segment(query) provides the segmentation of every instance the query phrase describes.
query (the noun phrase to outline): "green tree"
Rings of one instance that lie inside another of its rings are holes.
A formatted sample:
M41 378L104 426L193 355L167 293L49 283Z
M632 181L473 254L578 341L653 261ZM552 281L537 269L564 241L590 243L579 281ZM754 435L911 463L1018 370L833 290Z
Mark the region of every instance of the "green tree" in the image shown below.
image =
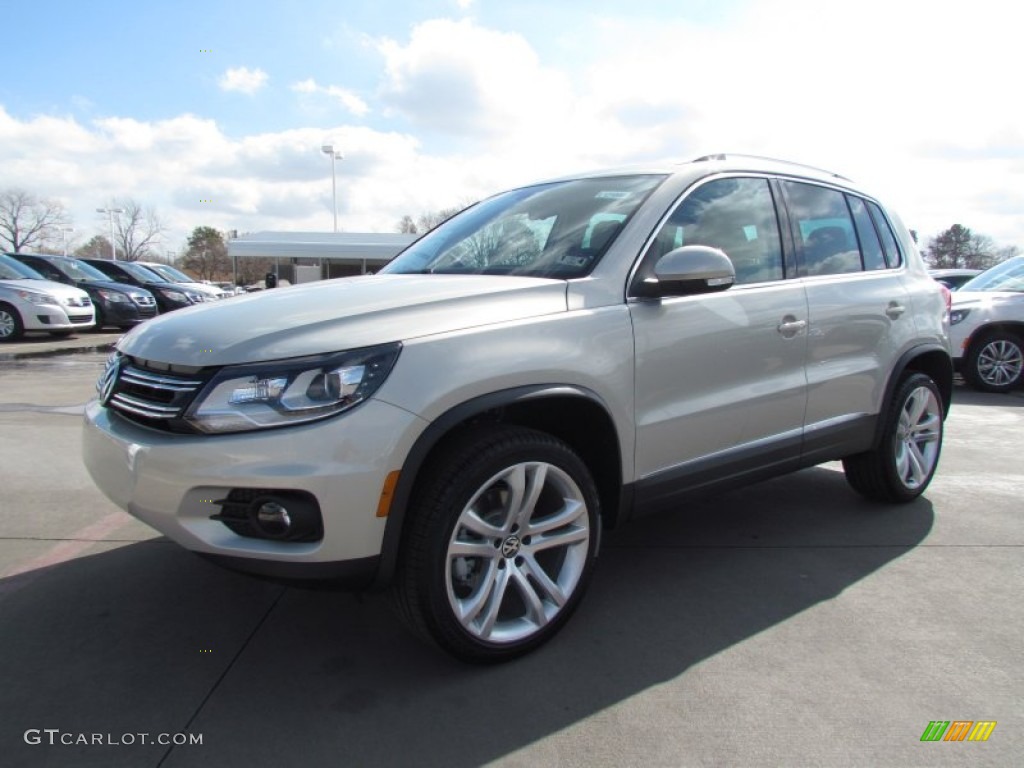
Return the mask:
M218 276L230 272L231 268L225 239L223 233L210 226L197 226L187 240L187 249L182 258L184 268L197 275L203 280L213 280Z
M109 239L102 235L96 235L88 241L74 250L73 255L80 258L94 258L111 259L111 248ZM123 254L118 251L118 258L121 259Z
M925 253L929 265L934 268L954 268L985 269L1001 261L1001 253L989 237L975 233L970 229L959 224L954 225L929 240Z

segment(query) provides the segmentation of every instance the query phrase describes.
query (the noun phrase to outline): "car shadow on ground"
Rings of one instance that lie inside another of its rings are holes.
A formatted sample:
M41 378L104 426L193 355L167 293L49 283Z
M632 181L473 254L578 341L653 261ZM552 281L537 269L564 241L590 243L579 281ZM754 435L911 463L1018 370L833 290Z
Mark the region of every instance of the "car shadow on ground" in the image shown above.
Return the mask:
M562 633L533 656L492 668L460 664L407 634L382 595L361 596L286 588L220 570L161 538L74 560L0 587L0 614L4 628L0 658L0 737L7 765L218 765L363 765L474 766L502 757L684 673L698 663L830 599L918 546L932 528L933 510L925 498L900 508L867 504L848 489L842 474L824 466L689 505L678 513L647 518L608 534L587 599ZM25 730L48 728L75 734L201 733L203 746L112 746L26 745Z
M952 401L953 407L960 405L978 405L1014 407L1024 407L1024 389L1014 389L1007 393L990 393L982 392L972 389L966 385L960 384L954 387Z

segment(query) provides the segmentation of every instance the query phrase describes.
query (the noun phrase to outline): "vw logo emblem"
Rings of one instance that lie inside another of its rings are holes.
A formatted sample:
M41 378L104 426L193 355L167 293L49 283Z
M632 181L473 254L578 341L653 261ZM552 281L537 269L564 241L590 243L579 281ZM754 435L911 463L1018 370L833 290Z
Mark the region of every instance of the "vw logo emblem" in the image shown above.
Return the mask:
M521 546L521 542L518 536L512 535L504 540L501 547L501 553L506 559L515 557L518 553Z
M99 392L99 401L101 405L106 406L114 392L117 381L120 368L120 361L114 361L105 371L100 381Z

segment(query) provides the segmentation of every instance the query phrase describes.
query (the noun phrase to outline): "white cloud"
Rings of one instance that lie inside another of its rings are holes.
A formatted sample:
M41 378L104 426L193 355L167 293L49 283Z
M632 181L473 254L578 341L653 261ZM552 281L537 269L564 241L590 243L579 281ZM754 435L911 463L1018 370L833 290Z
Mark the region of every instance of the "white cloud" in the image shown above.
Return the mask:
M227 91L237 91L248 94L253 94L263 87L268 79L267 73L260 69L250 69L245 67L227 69L218 81L220 89Z
M290 90L302 94L322 94L341 104L348 111L359 118L369 113L370 109L367 103L352 91L336 86L327 86L319 85L313 78L293 83Z

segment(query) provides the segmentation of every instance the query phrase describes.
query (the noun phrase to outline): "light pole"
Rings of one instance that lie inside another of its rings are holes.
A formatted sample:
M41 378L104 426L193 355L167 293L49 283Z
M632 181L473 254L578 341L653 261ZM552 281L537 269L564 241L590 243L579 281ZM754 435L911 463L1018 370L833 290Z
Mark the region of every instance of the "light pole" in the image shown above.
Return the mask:
M104 213L108 214L110 225L111 258L116 261L116 250L114 234L114 215L124 213L124 209L120 208L97 208L96 211L100 213Z
M322 152L330 156L332 163L332 189L333 211L334 226L332 231L337 232L337 205L336 182L336 174L335 161L343 159L343 155L340 150L337 150L333 144L326 144L321 147Z
M73 229L75 228L65 227L61 229L62 234L63 248L63 256L66 257L67 255L67 233L76 231Z

